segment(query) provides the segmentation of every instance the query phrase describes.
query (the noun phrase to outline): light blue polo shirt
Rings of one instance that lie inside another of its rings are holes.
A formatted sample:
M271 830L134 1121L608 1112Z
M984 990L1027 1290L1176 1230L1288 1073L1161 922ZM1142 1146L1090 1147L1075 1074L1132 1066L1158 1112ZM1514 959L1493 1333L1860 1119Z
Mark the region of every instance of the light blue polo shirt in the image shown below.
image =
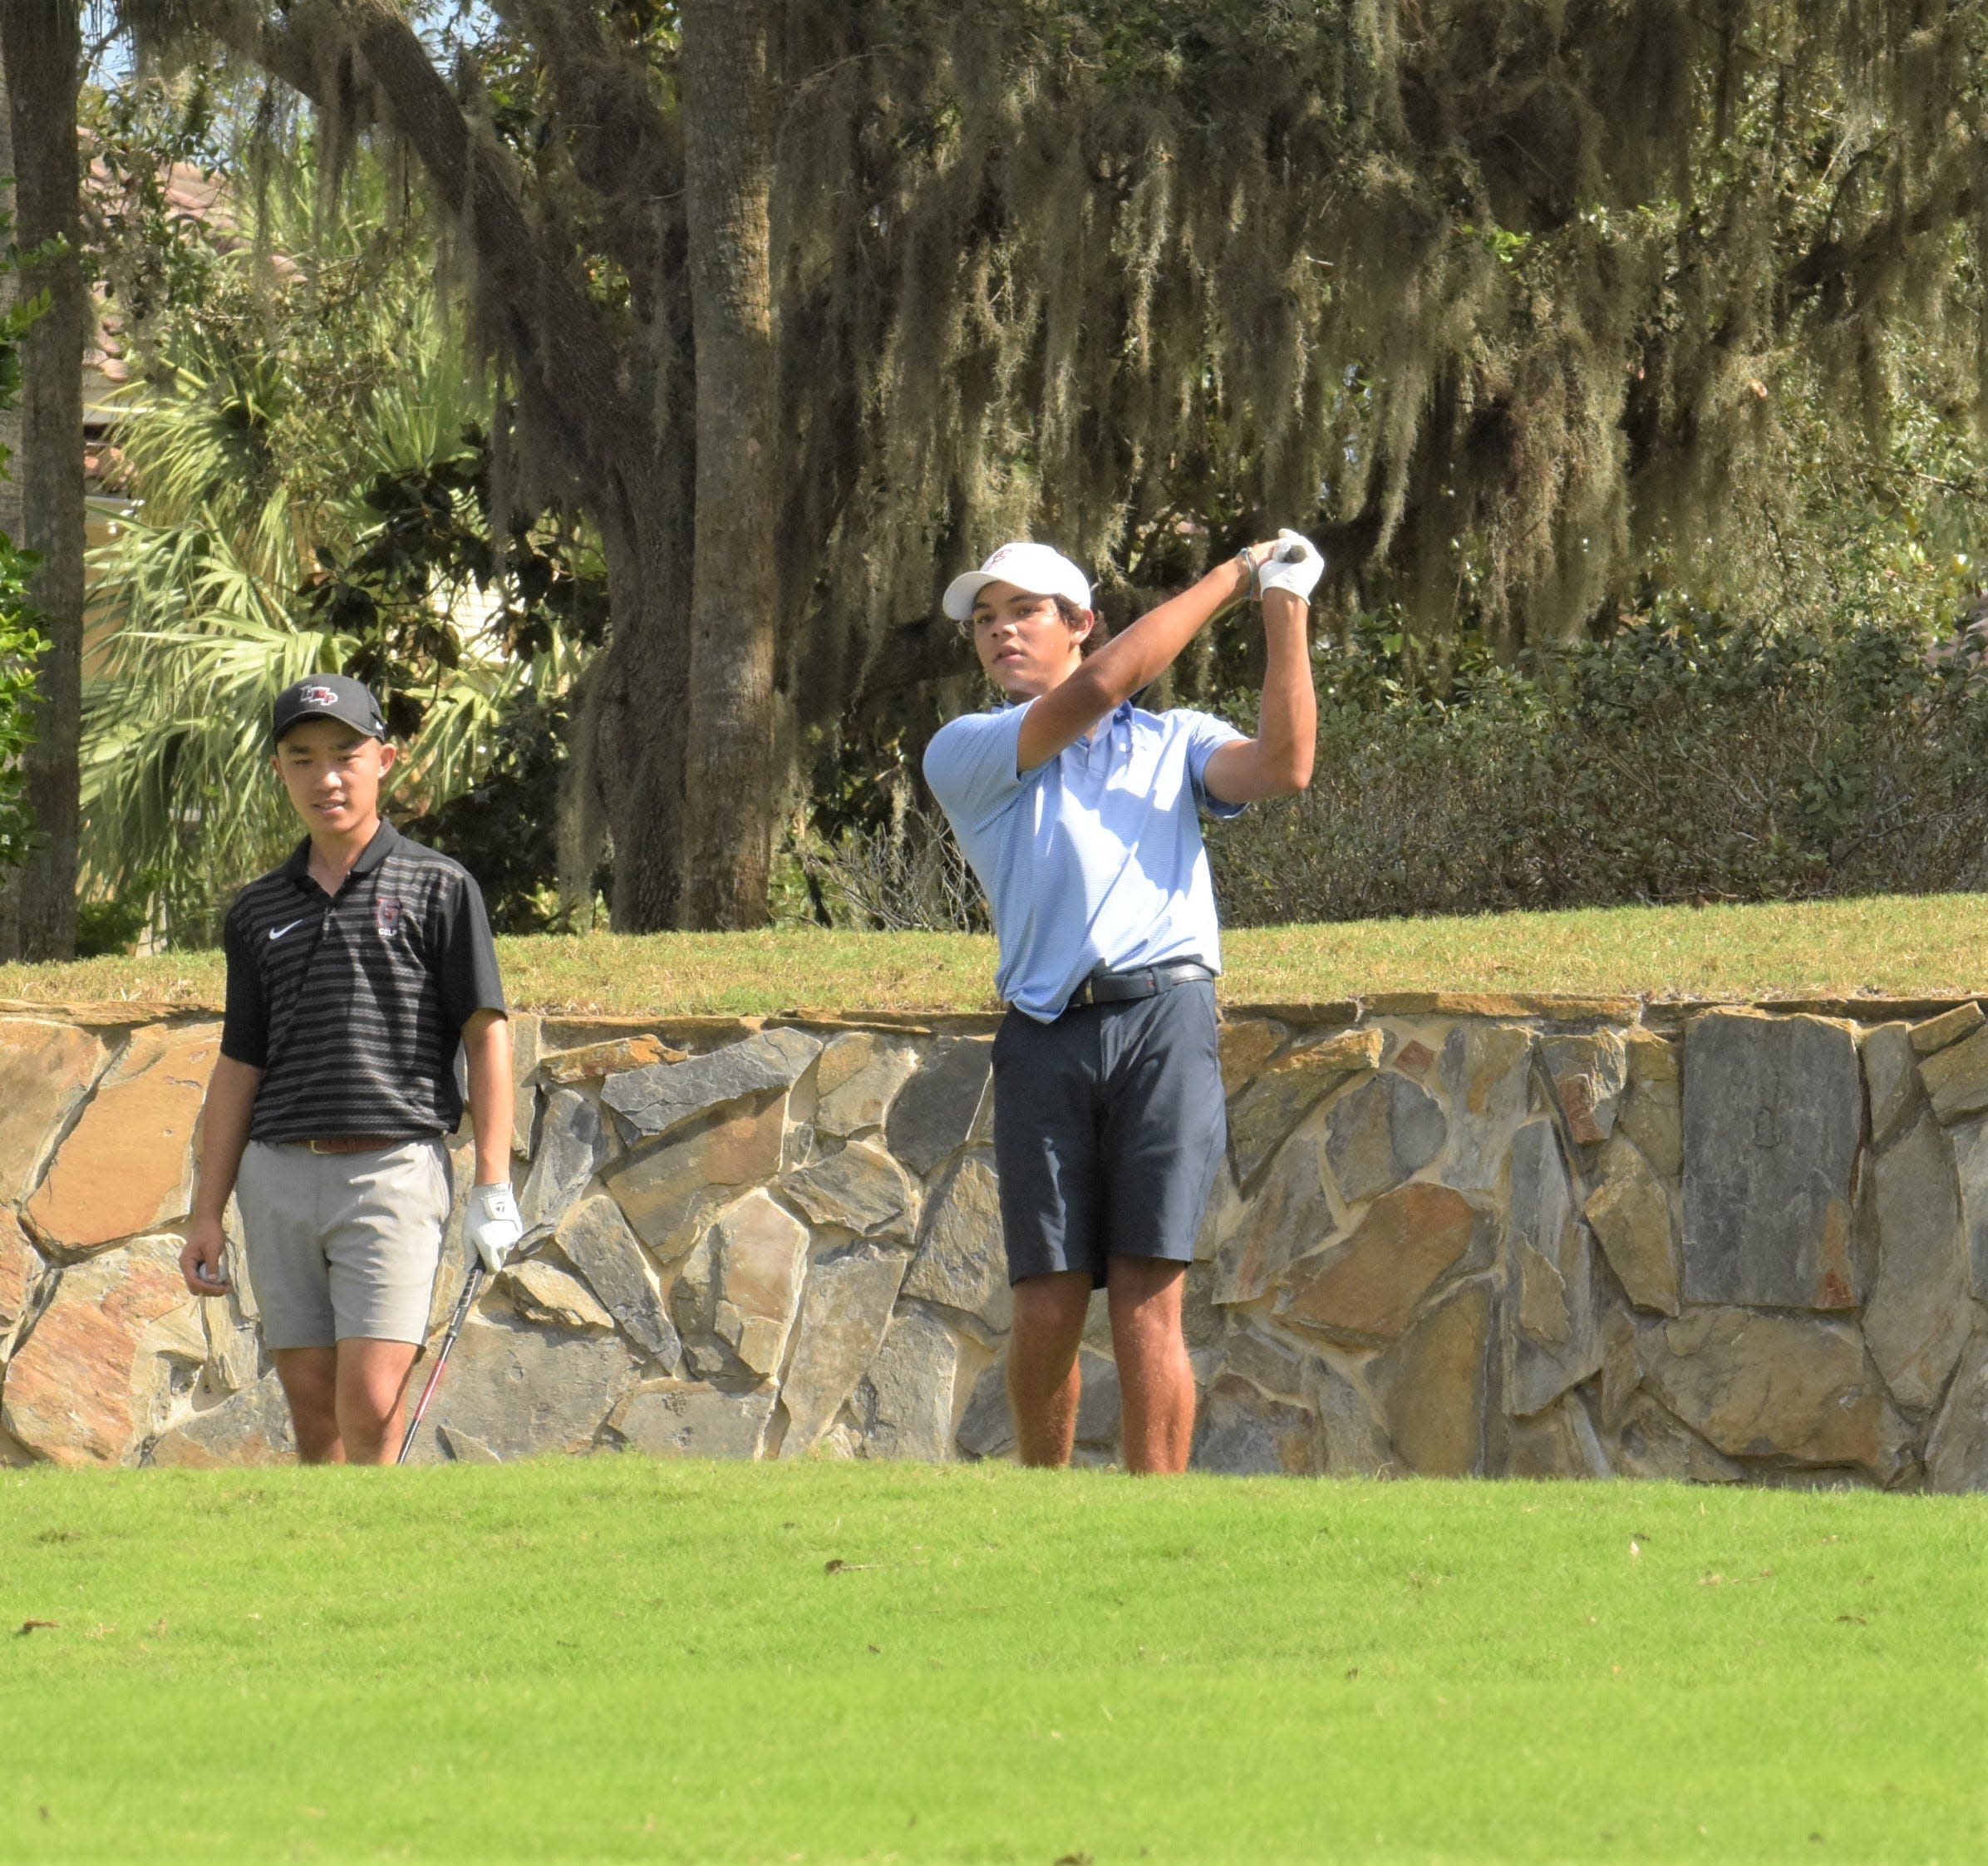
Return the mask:
M1218 922L1197 810L1229 818L1242 809L1208 797L1203 778L1209 756L1245 736L1215 716L1182 708L1156 716L1124 702L1094 733L1026 774L1017 774L1017 741L1026 706L964 716L946 725L928 746L923 769L990 901L1001 953L996 982L1001 999L1041 1022L1054 1021L1085 977L1099 967L1116 971L1193 958L1220 971Z

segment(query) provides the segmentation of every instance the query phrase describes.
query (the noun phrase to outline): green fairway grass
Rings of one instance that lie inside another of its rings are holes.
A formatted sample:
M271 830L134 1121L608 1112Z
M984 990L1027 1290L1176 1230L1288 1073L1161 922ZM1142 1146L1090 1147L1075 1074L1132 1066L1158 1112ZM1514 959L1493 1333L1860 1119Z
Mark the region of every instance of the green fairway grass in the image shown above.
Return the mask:
M1987 896L1966 894L1735 906L1635 908L1230 930L1222 995L1230 1003L1306 1002L1400 991L1644 994L1735 998L1876 992L1911 997L1988 993ZM516 1007L559 1012L671 1015L826 1011L982 1011L992 1008L993 942L948 934L864 934L785 928L755 933L511 938L498 942L508 989ZM123 998L220 1007L224 970L219 952L91 960L67 965L0 965L0 1000L71 1002Z
M1631 1485L1380 1484L1043 1475L996 1466L655 1465L628 1455L492 1469L0 1475L0 1860L506 1860L1116 1862L1743 1860L1966 1862L1988 1857L1988 1500Z

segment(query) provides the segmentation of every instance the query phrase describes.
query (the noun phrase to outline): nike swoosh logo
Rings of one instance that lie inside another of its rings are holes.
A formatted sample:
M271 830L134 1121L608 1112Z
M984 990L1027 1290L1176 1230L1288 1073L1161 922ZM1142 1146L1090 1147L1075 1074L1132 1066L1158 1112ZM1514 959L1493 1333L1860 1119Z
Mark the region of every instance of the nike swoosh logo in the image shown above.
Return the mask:
M272 928L268 936L272 942L279 939L290 930L301 924L308 915L293 920L283 927Z

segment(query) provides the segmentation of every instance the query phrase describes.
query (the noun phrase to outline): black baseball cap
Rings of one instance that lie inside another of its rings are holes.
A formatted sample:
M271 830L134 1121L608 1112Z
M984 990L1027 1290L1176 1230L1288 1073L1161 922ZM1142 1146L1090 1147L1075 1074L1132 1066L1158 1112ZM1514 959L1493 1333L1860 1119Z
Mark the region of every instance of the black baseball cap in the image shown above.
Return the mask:
M294 725L309 718L333 718L367 736L385 741L389 735L378 704L371 690L359 680L341 673L313 674L285 689L277 698L273 709L273 740L278 742Z

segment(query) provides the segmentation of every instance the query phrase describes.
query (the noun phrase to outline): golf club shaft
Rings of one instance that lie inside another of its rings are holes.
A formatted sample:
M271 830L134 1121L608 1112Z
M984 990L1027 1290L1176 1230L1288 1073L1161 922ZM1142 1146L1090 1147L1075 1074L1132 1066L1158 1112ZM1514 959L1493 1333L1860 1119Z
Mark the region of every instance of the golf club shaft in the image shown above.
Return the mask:
M485 1267L480 1258L472 1263L431 1372L408 1426L396 1462L405 1465L458 1335L485 1277Z
M1257 569L1274 563L1296 564L1302 561L1305 555L1304 546L1297 543L1280 544ZM1252 571L1251 587L1255 588L1256 571ZM1240 595L1233 600L1237 603L1242 602L1243 598Z

